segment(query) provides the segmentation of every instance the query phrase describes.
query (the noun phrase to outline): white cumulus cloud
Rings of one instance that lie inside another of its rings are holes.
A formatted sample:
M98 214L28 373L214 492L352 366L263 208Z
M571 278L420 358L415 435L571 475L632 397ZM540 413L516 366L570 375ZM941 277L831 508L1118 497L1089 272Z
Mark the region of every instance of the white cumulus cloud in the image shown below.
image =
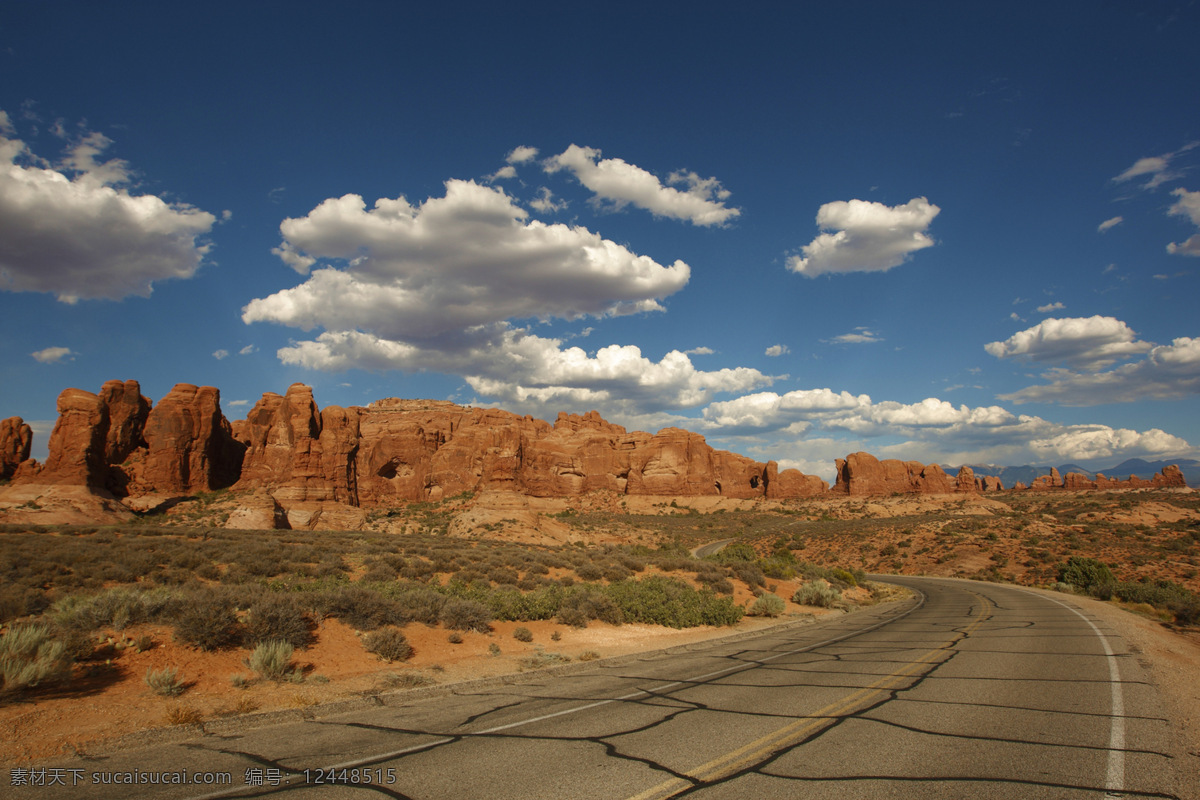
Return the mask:
M465 181L448 181L445 196L411 206L404 198L378 200L371 209L356 195L328 199L303 218L285 220L278 255L308 278L298 286L249 302L242 311L244 322L275 322L304 330L323 329L313 340L292 343L276 352L282 362L330 372L349 369L431 371L461 375L472 390L520 409L606 408L629 416L706 403L717 393L740 393L772 383L773 378L751 368L699 371L684 352L670 351L656 361L634 346L609 345L592 352L564 345L564 339L537 336L513 322L524 319L602 317L663 310L659 301L687 284L690 268L680 260L666 267L582 228L534 221L502 190Z
M769 357L778 357L790 352L790 349L786 345L776 344L766 348L765 355Z
M1107 371L1093 372L1079 372L1062 368L1051 369L1040 376L1048 382L1003 395L1000 399L1015 403L1034 402L1050 402L1073 406L1088 406L1112 403L1135 402L1151 399L1174 399L1200 393L1200 338L1178 337L1169 345L1151 346L1144 358Z
M48 347L30 354L34 359L41 363L57 363L65 359L69 360L76 354L67 347L56 346L54 347Z
M69 149L61 164L51 165L31 154L23 141L0 136L0 290L49 292L62 302L73 303L81 299L120 299L129 295L150 296L154 282L175 278L189 278L196 273L209 247L202 239L217 221L214 215L184 203L170 203L152 194L136 194L126 186L132 177L127 163L118 159L98 160L111 141L99 133L84 136ZM11 133L11 124L0 128Z
M222 360L226 358L230 355L229 351L224 349L218 349L212 353L214 358L218 360Z
M932 246L935 242L926 232L941 209L923 197L917 197L902 205L890 207L881 203L861 200L837 201L821 205L815 221L824 232L802 248L802 255L791 256L786 262L789 270L811 277L826 273L837 273L859 271L885 271L903 263L913 252Z
M1040 313L1048 313L1052 311L1062 310L1066 306L1061 302L1054 302L1052 303L1038 306L1036 310Z
M985 351L998 358L1021 357L1040 362L1058 362L1082 369L1097 369L1109 366L1116 362L1148 351L1153 347L1152 343L1137 341L1135 332L1122 321L1106 316L1094 316L1086 318L1049 318L1002 341L985 344Z
M510 164L525 163L531 161L537 157L538 153L538 148L529 146L518 146L509 153L506 158L506 162Z
M321 261L341 263L344 267L321 266L302 285L251 301L243 310L244 322L271 321L307 330L320 327L330 331L368 330L388 340L426 340L510 319L602 317L663 310L658 300L684 287L691 270L682 260L666 267L583 228L533 221L503 190L456 179L446 183L446 195L413 207L403 198L378 200L369 211L360 195L325 200L305 217L282 222L283 243L275 252L302 275Z
M715 178L702 178L692 171L679 171L669 174L666 186L652 173L618 158L601 159L601 150L572 144L562 153L544 160L543 167L549 174L567 169L586 187L594 193L596 200L610 203L618 209L631 204L649 211L654 215L687 221L700 226L722 225L741 214L740 209L725 206L725 201L730 195ZM677 185L684 187L682 191L673 187Z

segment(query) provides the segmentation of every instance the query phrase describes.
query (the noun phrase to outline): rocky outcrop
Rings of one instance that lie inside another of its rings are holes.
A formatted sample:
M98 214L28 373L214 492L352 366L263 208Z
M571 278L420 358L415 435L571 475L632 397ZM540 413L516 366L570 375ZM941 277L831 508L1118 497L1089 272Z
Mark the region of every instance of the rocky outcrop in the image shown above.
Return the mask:
M213 387L199 387L180 382L149 412L143 433L146 445L146 455L136 482L142 487L158 493L191 493L228 487L236 481L240 472L243 448L233 437L230 424L220 410L220 391Z
M940 465L934 464L926 465L916 461L903 461L891 459L880 461L868 453L858 452L836 460L837 475L833 491L855 496L905 494L913 493L926 494L945 494L955 491L955 486Z
M0 479L7 479L11 478L21 463L29 459L32 441L32 431L29 425L25 423L21 417L12 417L0 421Z
M1049 475L1040 476L1031 483L1029 488L1032 490L1046 490L1063 488L1063 481L1059 471L1055 468L1051 468Z
M955 481L955 492L975 492L981 490L981 486L977 481L972 468L968 466L962 466L957 473Z
M998 477L992 476L984 476L977 480L981 481L983 491L987 492L1004 491L1004 486L1002 480Z
M27 464L13 478L14 485L74 485L119 495L160 493L188 493L230 486L236 478L241 465L241 447L232 438L229 424L221 413L216 388L179 384L153 408L136 381L108 381L98 395L79 389L67 389L58 396L59 417L50 439L48 456L45 465Z
M1098 472L1093 480L1080 473L1068 473L1063 479L1063 488L1067 490L1106 490L1129 489L1170 488L1186 488L1187 483L1178 466L1169 464L1149 480L1132 475L1125 479L1115 479Z

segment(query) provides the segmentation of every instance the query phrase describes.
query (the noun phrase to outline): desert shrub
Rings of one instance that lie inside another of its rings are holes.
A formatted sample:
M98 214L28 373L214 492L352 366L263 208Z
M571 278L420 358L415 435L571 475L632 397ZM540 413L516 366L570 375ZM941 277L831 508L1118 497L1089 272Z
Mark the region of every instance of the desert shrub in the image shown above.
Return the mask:
M1174 622L1179 625L1194 626L1200 624L1200 599L1193 595L1190 597L1174 603L1169 607L1174 616Z
M750 563L735 563L732 567L733 575L744 582L750 588L765 586L765 577L762 571L756 564Z
M414 650L402 631L393 627L386 627L375 630L364 637L363 643L368 652L374 653L389 661L403 661L413 657Z
M537 669L569 663L571 659L567 656L561 654L542 651L539 651L530 656L523 658L520 663L523 668L528 669Z
M844 583L849 587L855 587L861 582L860 578L851 572L841 568L833 568L829 571L832 577Z
M88 631L107 626L119 631L131 625L162 618L178 605L176 594L170 590L159 587L146 592L120 587L106 590L90 597L70 596L61 599L53 605L52 615L57 623L64 628Z
M464 641L463 637L460 633L456 632L451 632L448 637L448 642L452 644L460 644Z
M513 632L513 638L519 641L528 643L533 641L533 634L528 628L521 626L523 627L517 627Z
M680 628L704 625L731 625L741 618L743 610L728 597L718 598L714 593L698 591L678 580L656 576L639 581L624 581L610 586L607 593L619 606L626 621Z
M284 641L296 648L306 647L312 640L313 621L301 607L299 600L295 595L269 595L255 602L250 608L246 627L245 640L250 646L273 640Z
M488 651L490 655L494 657L501 655L501 649L495 641L489 644Z
M56 637L50 626L39 624L13 625L7 633L0 637L0 692L11 693L70 678L73 660L67 643L62 638Z
M1061 581L1057 581L1053 586L1054 590L1062 593L1073 594L1076 589L1071 584Z
M242 633L233 602L225 597L209 594L199 594L183 605L175 620L174 627L175 638L182 642L199 647L204 650L216 650L236 644L240 641Z
M160 670L155 670L148 668L144 680L147 686L158 695L166 697L173 697L182 694L186 688L186 684L176 669L172 667L166 667Z
M1072 585L1088 593L1098 595L1105 592L1111 597L1111 588L1116 582L1116 578L1109 567L1096 559L1077 556L1072 556L1063 564L1059 568L1059 580Z
M798 604L829 608L841 600L841 593L821 578L816 580L807 582L799 587L794 594L792 600Z
M446 596L432 589L422 587L402 592L394 597L396 603L410 619L429 625L436 625L440 618L442 610L447 600Z
M561 624L567 625L578 628L587 628L589 620L588 615L579 608L567 607L560 610L556 619Z
M760 595L746 612L747 616L756 616L777 617L784 613L786 606L783 599L771 593L764 593Z
M586 627L586 624L579 626L577 616L569 615L567 619L563 617L563 610L574 609L583 614L586 620L597 619L618 626L625 621L625 616L619 602L612 596L610 591L591 585L582 585L571 589L564 595L559 611L559 621L577 627Z
M795 559L786 560L774 557L759 560L759 566L764 576L780 580L790 580L796 576Z
M751 563L758 561L758 555L754 548L747 544L742 542L735 542L726 546L716 554L716 559L722 563L745 562Z
M290 671L291 661L294 649L290 644L284 641L269 641L260 643L254 650L247 662L247 666L264 678L276 681L280 681L287 677Z
M590 562L588 562L575 567L576 574L581 580L588 581L597 581L604 577L604 571L598 566Z
M734 591L734 586L729 579L724 577L718 580L708 583L708 587L717 594L732 595Z
M1170 608L1188 599L1191 593L1184 587L1167 580L1138 582L1119 582L1114 585L1114 594L1121 600L1128 603L1144 603L1157 608Z
M409 619L399 604L377 592L371 591L358 586L343 586L326 594L318 604L323 613L337 617L359 630L372 630L385 625L404 625Z
M496 584L505 585L514 585L519 581L520 577L518 572L510 567L500 566L489 571L487 578Z
M491 629L492 613L488 606L476 601L459 598L449 598L441 610L440 620L448 628L459 630L474 630L485 633Z

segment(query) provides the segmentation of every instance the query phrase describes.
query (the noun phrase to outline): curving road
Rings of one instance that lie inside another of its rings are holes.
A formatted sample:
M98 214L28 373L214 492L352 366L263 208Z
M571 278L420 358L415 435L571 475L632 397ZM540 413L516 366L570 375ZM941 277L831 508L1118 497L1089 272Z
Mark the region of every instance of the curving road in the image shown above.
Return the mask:
M41 789L37 797L248 797L280 794L300 798L656 798L1013 798L1194 797L1195 776L1184 776L1181 790L1166 740L1169 733L1157 696L1122 640L1062 597L1000 585L924 578L888 578L917 590L918 599L847 615L819 624L778 628L760 635L556 675L539 674L506 684L464 687L453 695L260 729L53 766L87 770L78 786ZM90 774L134 769L226 771L233 776L233 788L93 786ZM371 785L315 785L329 767L343 780L374 781Z

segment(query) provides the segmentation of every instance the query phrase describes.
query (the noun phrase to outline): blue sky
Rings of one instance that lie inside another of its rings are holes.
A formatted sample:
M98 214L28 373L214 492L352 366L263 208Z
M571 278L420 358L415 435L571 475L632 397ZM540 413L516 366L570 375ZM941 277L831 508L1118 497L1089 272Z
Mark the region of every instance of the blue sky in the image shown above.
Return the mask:
M0 416L19 415L36 425L35 454L43 453L59 390L133 377L157 401L178 381L219 386L226 416L240 419L263 392L309 383L320 405L360 405L387 396L449 399L543 416L594 409L631 429L693 428L716 445L832 478L832 459L857 450L928 462L1110 466L1126 458L1200 457L1200 271L1199 3L1163 2L747 4L453 4L435 9L395 3L4 3L0 15Z

